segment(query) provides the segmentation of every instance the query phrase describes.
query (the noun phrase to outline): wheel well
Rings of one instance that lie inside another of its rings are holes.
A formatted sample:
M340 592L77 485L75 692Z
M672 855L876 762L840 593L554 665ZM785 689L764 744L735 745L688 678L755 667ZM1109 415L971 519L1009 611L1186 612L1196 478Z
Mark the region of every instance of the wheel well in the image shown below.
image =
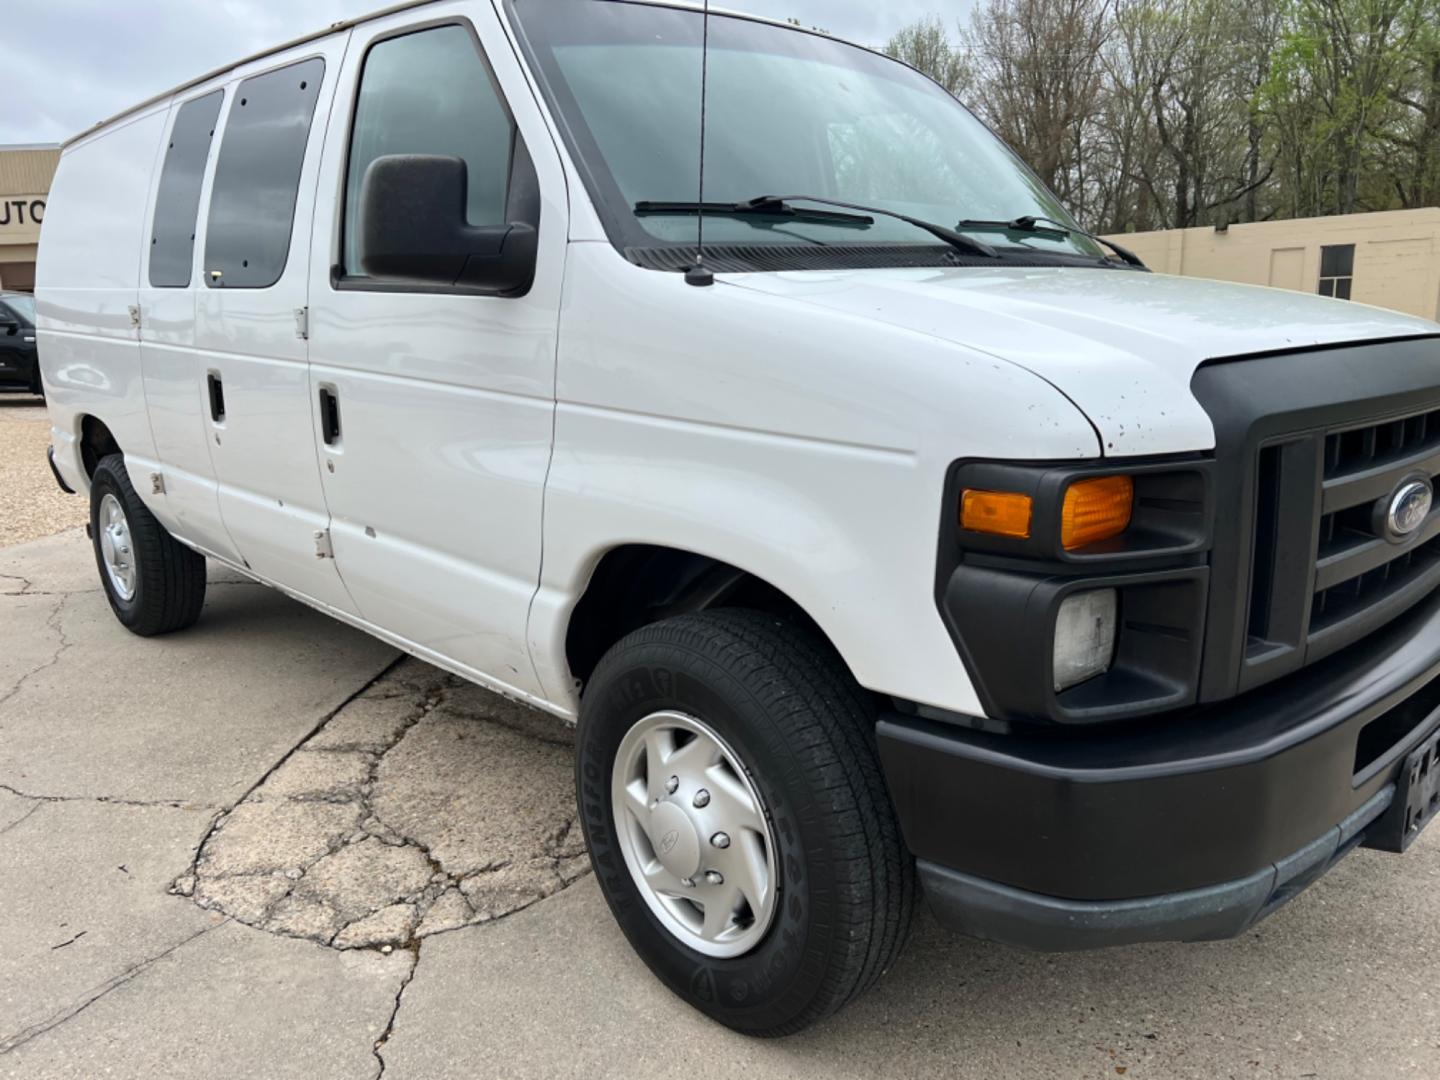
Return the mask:
M106 425L95 417L87 415L83 417L81 424L80 445L82 461L87 477L93 478L94 471L100 460L108 455L123 452Z
M572 615L567 629L566 652L571 674L582 683L587 681L602 657L617 641L639 628L679 614L717 608L745 608L775 614L807 625L823 638L823 632L795 601L764 580L719 560L671 548L643 545L629 545L609 551L601 560Z

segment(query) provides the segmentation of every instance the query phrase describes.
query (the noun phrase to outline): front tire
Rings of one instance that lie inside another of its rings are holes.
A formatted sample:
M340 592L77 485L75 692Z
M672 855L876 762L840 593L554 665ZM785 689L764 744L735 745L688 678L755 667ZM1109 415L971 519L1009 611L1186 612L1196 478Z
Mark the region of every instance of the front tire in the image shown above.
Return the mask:
M578 733L577 788L584 830L598 881L616 919L638 954L672 991L715 1020L742 1033L772 1037L796 1032L835 1012L869 987L894 963L908 934L916 891L913 861L904 847L876 754L874 705L827 643L806 628L753 611L725 610L682 616L634 632L605 656L585 690Z
M153 516L133 488L122 455L112 453L99 461L91 481L91 532L99 574L109 603L120 623L139 636L153 636L187 628L197 620L203 607L206 585L205 559L176 541Z

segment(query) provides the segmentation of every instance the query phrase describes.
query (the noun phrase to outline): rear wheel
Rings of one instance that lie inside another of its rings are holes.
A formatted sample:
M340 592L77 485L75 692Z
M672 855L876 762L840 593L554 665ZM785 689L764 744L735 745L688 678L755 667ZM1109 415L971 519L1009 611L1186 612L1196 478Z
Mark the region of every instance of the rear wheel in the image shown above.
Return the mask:
M112 609L121 623L137 635L152 636L186 628L197 620L204 602L206 575L204 558L177 542L154 517L135 492L120 454L111 454L99 461L91 483L91 531L100 578Z
M875 752L875 708L827 643L806 629L761 613L736 610L683 616L639 630L616 645L601 662L585 692L578 738L577 784L582 820L599 883L618 922L640 956L673 991L712 1018L741 1032L769 1036L793 1033L839 1009L874 983L896 959L907 935L915 897L914 863L905 850Z

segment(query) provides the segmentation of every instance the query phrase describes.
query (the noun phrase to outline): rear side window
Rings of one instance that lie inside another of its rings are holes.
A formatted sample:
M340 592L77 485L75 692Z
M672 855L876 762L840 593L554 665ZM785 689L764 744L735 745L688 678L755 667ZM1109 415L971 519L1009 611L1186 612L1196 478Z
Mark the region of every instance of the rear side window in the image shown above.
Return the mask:
M377 157L396 154L421 154L459 157L466 163L469 188L467 218L470 225L504 224L514 137L514 124L473 37L464 26L448 25L383 40L371 47L364 64L354 118L347 171L343 263L346 276L363 276L359 246L359 198L366 171Z
M278 282L287 264L301 172L324 69L324 59L314 58L245 80L237 89L226 124L211 197L205 255L208 285L227 288L266 288Z
M191 280L195 236L202 184L224 91L217 91L183 104L178 111L167 150L155 201L149 274L150 286L158 288L185 288Z

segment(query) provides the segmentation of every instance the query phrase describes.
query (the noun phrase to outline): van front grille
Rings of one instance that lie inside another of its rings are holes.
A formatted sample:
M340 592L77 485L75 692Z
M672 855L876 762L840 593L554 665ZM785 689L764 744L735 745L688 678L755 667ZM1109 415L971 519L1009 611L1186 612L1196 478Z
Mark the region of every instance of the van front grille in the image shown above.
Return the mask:
M1382 467L1426 449L1440 451L1440 409L1398 419L1330 433L1326 435L1324 475L1327 480L1374 467Z
M1366 342L1202 364L1192 379L1192 390L1214 424L1220 514L1211 559L1211 585L1200 699L1204 702L1224 700L1286 676L1342 650L1356 647L1422 603L1440 606L1440 510L1435 509L1407 535L1397 536L1388 519L1397 497L1410 483L1440 477L1440 335Z
M1376 422L1296 436L1262 449L1258 466L1255 551L1250 604L1251 656L1262 655L1270 639L1268 613L1277 608L1275 560L1287 557L1277 546L1300 539L1282 526L1284 485L1300 483L1299 468L1285 472L1285 461L1304 462L1319 448L1318 487L1310 501L1319 511L1310 543L1309 602L1303 633L1296 642L1308 664L1373 632L1440 586L1440 507L1435 508L1417 532L1399 544L1386 537L1383 524L1390 500L1408 480L1433 479L1440 473L1440 411L1426 411Z

